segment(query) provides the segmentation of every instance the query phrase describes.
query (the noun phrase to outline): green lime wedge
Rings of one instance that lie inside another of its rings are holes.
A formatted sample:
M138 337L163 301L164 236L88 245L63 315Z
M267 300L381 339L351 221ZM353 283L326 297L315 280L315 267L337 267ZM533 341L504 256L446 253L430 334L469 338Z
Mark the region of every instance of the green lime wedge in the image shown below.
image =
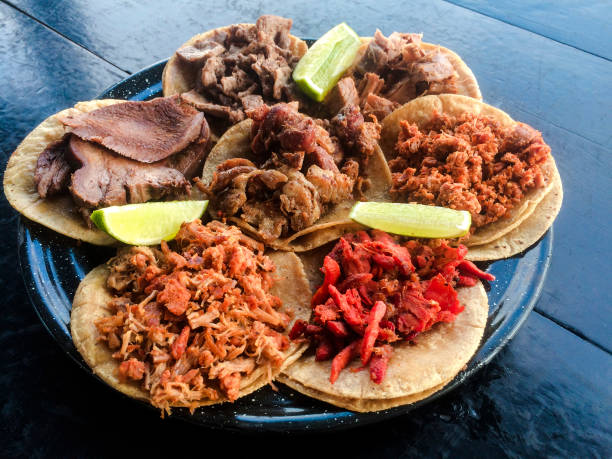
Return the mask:
M471 216L469 212L453 210L448 208L415 204L376 202L359 202L352 207L349 217L360 224L391 233L406 236L422 238L454 238L466 235L471 225Z
M330 89L334 86L345 71L350 67L354 60L361 43L358 35L345 23L341 23L330 30L314 43L300 60L294 70L293 78L299 88L311 98L319 102L323 101Z
M158 244L163 240L170 240L175 237L182 223L192 221L201 217L208 205L208 201L172 201L168 202L153 202L109 207L95 210L90 217L96 226L121 242L132 245L153 245Z

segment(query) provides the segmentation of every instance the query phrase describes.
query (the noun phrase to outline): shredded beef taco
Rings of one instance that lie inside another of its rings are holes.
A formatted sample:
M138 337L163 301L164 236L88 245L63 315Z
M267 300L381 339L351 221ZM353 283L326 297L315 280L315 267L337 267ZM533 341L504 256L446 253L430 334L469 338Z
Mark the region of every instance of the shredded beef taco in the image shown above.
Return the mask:
M366 121L357 106L345 105L331 121L315 120L298 112L295 104L278 104L271 107L264 105L247 113L250 118L229 129L214 147L206 161L200 186L209 194L211 201L209 210L213 218L227 218L271 247L283 250L304 251L321 245L359 227L348 218L350 209L357 199L379 200L386 195L391 183L390 173L378 144L379 126L375 121Z
M288 102L301 97L291 77L294 67L307 50L306 43L290 34L292 20L276 16L262 16L253 24L237 24L219 28L194 36L177 50L165 66L162 79L163 91L166 96L180 94L183 99L205 113L210 121L226 127L245 119L245 111L265 103Z
M308 320L310 291L301 262L295 254L286 252L263 253L263 245L242 234L238 228L214 221L204 226L198 220L183 224L175 240L158 248L150 247L124 248L105 265L95 268L83 280L76 291L71 316L71 332L75 345L94 373L111 386L132 397L147 401L167 413L176 405L190 408L235 400L267 384L284 368L298 358L305 348L304 343L291 343L287 337L291 324L298 320Z
M446 48L421 41L421 35L395 32L386 38L378 29L373 38L362 38L363 43L352 66L346 75L334 89L326 102L333 107L339 99L349 99L360 106L365 116L374 115L380 120L402 105L418 97L430 94L460 94L481 100L482 98L477 82L471 70L457 54Z
M395 111L384 119L380 142L393 175L391 198L396 201L416 202L470 211L472 218L471 233L465 242L471 249L468 257L475 260L494 259L511 256L525 249L537 241L551 225L561 206L562 196L561 180L549 147L538 131L523 123L517 122L504 112L474 99L457 95L432 95L413 100Z
M190 195L191 187L189 180L200 172L205 158L210 149L208 125L202 114L176 97L154 99L147 102L129 102L117 100L98 100L78 103L75 107L50 116L32 131L15 150L8 162L4 177L4 190L10 204L26 217L64 235L98 245L110 245L115 242L112 238L93 226L88 216L96 208L155 200L184 199Z
M378 230L344 235L330 250L329 246L302 255L307 275L318 288L310 301L314 313L309 321L297 321L289 335L296 342L307 341L312 348L292 365L284 370L279 380L302 393L354 411L373 411L415 402L430 395L443 387L463 368L477 349L487 321L488 309L487 295L479 279L494 280L493 276L480 270L464 258L467 252L466 246L452 247L442 240L399 240ZM316 271L322 267L324 278Z

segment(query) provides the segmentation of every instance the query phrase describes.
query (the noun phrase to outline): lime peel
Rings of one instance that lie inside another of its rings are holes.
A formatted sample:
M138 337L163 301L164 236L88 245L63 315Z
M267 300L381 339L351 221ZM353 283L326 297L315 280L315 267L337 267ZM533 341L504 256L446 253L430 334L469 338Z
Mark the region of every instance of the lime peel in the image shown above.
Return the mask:
M410 203L366 202L358 202L352 207L349 217L360 224L387 232L404 236L423 238L454 238L464 236L468 233L471 223L471 216L469 212L440 207Z
M328 31L311 46L295 67L292 77L300 89L310 97L319 102L323 101L329 91L352 64L361 44L360 38L344 21Z
M167 202L152 202L109 207L96 210L91 214L90 218L98 228L120 241L132 245L157 245L163 240L167 241L173 239L179 230L182 223L201 218L208 205L208 201L169 201Z

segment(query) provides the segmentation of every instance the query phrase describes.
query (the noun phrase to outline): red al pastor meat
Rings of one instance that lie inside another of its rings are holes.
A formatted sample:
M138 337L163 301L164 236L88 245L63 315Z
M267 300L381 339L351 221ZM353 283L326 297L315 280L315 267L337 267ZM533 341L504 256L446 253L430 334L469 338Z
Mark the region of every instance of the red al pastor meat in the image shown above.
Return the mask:
M291 339L307 338L315 345L317 361L332 359L330 381L334 383L342 371L353 359L360 358L362 365L369 368L371 381L382 383L392 351L392 343L402 340L411 340L418 334L426 331L439 322L453 322L465 307L458 300L456 288L473 285L481 279L494 280L494 276L481 270L471 262L464 259L468 249L464 246L452 247L444 240L411 240L401 243L383 231L371 230L344 235L325 258L322 270L325 276L323 283L312 298L313 315L310 324L297 320L290 334Z

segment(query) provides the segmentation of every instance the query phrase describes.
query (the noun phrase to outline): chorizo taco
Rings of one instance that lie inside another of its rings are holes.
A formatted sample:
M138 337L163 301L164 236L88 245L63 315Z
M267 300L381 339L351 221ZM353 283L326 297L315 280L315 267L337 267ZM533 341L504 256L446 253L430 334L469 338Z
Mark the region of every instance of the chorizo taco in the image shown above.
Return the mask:
M96 375L116 389L127 395L150 403L168 413L176 406L191 408L235 400L267 384L285 367L299 357L306 347L302 343L291 343L286 336L294 320L308 320L310 290L301 262L295 254L286 252L263 254L263 245L247 237L237 228L214 221L203 226L198 220L182 226L174 241L160 247L133 247L120 249L116 257L91 271L81 282L75 295L71 316L71 334L76 347Z
M470 249L469 258L475 260L497 259L511 256L527 248L537 241L552 224L560 209L563 195L561 180L550 148L544 141L540 133L528 125L515 121L503 111L472 98L446 94L421 97L404 105L383 120L380 143L393 175L391 200L435 205L469 211L472 218L471 233L464 242Z
M273 248L300 252L320 246L359 226L349 219L350 209L357 199L378 200L387 195L391 182L391 177L378 143L379 125L374 121L366 121L357 106L347 105L330 121L315 120L299 112L294 104L278 104L271 107L263 105L247 113L250 118L230 128L217 143L206 160L200 186L210 197L209 211L213 218L227 218L247 232Z
M236 24L211 30L194 36L179 48L169 60L164 69L162 79L163 92L165 96L180 94L183 99L205 113L209 121L220 126L218 134L222 133L227 127L245 119L245 111L265 103L286 102L297 99L300 95L291 77L292 72L299 59L307 52L307 43L290 34L292 19L267 15L259 17L255 24Z
M480 279L494 280L493 276L480 270L465 258L466 246L451 247L443 240L399 240L381 231L371 230L344 235L330 250L330 246L302 255L307 274L312 283L319 286L312 299L313 314L310 321L297 321L289 336L297 342L307 341L312 348L291 366L283 370L279 380L299 392L354 411L375 411L415 402L441 389L461 371L477 350L487 321L488 300ZM324 279L318 271L323 266Z
M190 179L200 172L206 155L210 149L208 125L202 114L174 97L156 99L146 102L129 102L117 100L98 100L81 102L46 119L23 140L9 159L4 176L4 190L9 203L19 212L28 218L64 235L97 245L113 245L115 240L92 225L89 216L95 208L165 199L186 199L191 193Z

